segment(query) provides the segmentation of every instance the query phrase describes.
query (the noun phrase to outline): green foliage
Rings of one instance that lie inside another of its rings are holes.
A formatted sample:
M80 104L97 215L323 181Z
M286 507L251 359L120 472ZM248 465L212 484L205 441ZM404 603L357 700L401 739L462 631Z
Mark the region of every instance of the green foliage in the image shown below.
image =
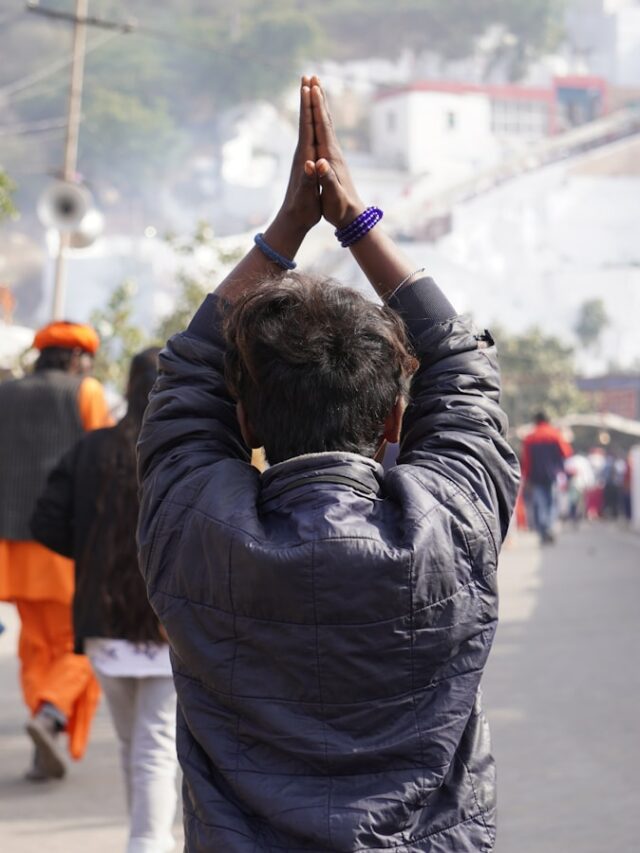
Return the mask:
M240 102L278 95L295 80L301 60L317 47L319 32L313 18L300 13L292 2L265 2L258 4L253 2L234 3L233 11L227 4L211 3L207 13L194 18L184 18L179 22L172 60L175 84L184 97L176 100L177 109L186 119L194 119L187 111L197 92L197 118L200 122L215 119L220 109Z
M185 258L186 264L178 273L179 293L174 309L159 322L154 335L163 342L176 333L185 329L207 293L211 292L219 282L221 269L238 260L241 252L225 250L215 236L212 229L204 222L199 222L194 233L185 238L178 238L169 234L167 240L177 253Z
M530 421L533 414L542 408L553 418L585 409L585 402L575 383L574 350L552 335L547 335L537 328L533 328L521 334L510 334L502 329L493 330L498 349L502 380L502 404L508 414L511 426L516 427Z
M97 354L94 366L94 374L101 381L112 386L120 393L125 393L130 361L133 355L153 343L145 333L133 320L133 301L138 288L133 281L124 281L112 293L105 307L94 311L91 316L91 322L97 330L101 339L101 346Z
M373 55L395 57L402 49L427 50L451 59L462 58L471 53L478 38L491 26L501 26L510 38L514 79L522 74L530 60L557 43L564 0L476 0L472 3L467 0L397 0L392 5L385 0L370 0L366 4L359 0L326 0L321 6L306 1L302 4L309 15L316 15L327 37L327 53L340 58L360 58Z
M86 117L82 127L80 160L82 169L92 176L92 180L101 179L119 185L124 192L130 189L132 181L137 184L149 182L160 169L169 166L180 149L179 138L165 101L158 98L144 100L136 95L112 91L99 87L86 102Z
M13 203L12 196L15 190L15 185L6 173L0 170L0 221L6 218L15 217L17 213L16 209Z
M599 298L595 298L582 303L574 327L574 331L581 345L585 349L589 349L597 346L604 330L609 325L609 318L603 300Z
M151 345L162 345L174 334L185 329L206 295L218 284L222 267L239 260L239 251L226 251L215 237L211 228L201 221L193 234L186 237L167 236L167 240L177 253L185 259L185 267L178 274L179 291L175 306L171 312L161 319L150 336L134 320L134 304L137 288L134 282L127 280L114 289L105 307L92 312L91 321L101 336L101 345L96 358L94 372L97 378L113 387L121 393L125 391L130 361L137 352Z
M178 332L184 330L207 294L212 290L212 286L207 286L206 282L183 273L178 273L178 279L179 291L175 306L171 312L161 320L157 327L157 338L164 342Z
M322 0L234 0L167 0L161 4L143 0L128 5L119 0L103 0L94 11L99 16L124 22L134 14L140 29L117 37L87 55L79 170L92 182L118 183L128 198L145 190L154 191L160 179L177 164L188 143L194 147L215 144L216 125L221 109L231 104L263 97L274 99L304 70L312 73L320 60L360 59L373 56L396 58L406 49L427 50L451 59L470 55L478 38L491 26L500 26L508 38L507 59L513 78L523 73L530 60L558 40L563 0L434 0ZM71 27L26 16L12 26L4 45L0 86L60 59L71 46ZM68 69L63 69L9 99L5 117L12 122L34 121L64 114L69 81ZM61 134L24 137L28 155L14 147L12 162L60 162ZM25 67L25 56L37 57L36 68ZM91 29L90 45L100 34Z

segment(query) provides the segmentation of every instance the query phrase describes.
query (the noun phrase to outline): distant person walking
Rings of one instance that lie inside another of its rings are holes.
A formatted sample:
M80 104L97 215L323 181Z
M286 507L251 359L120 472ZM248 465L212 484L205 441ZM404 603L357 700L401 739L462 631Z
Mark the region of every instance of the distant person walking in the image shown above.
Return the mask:
M147 399L157 374L157 349L149 349L133 357L127 393L128 408L125 417L113 428L96 431L83 438L65 456L52 473L32 519L33 533L42 544L76 561L76 590L73 603L75 649L89 656L105 694L120 746L130 820L130 832L127 853L160 853L173 849L172 825L176 809L176 771L175 730L176 702L167 643L147 599L145 586L138 567L135 536L138 508L135 447Z
M34 541L28 523L48 475L64 453L87 431L108 425L111 421L101 384L87 375L100 342L92 327L68 322L55 322L44 327L35 336L34 347L41 351L32 375L0 384L0 600L15 602L21 621L19 652L24 700L33 715L26 728L35 745L33 763L26 777L33 781L54 777L61 778L66 772L66 755L59 742L60 732L68 731L71 757L79 760L86 747L90 725L99 697L99 688L86 657L74 654L71 613L74 578L73 561L60 557Z
M564 460L572 456L573 450L563 437L558 429L552 426L544 412L540 412L534 417L535 427L524 439L521 466L525 492L533 519L534 526L543 544L554 543L553 525L555 518L555 487L558 475L563 471Z

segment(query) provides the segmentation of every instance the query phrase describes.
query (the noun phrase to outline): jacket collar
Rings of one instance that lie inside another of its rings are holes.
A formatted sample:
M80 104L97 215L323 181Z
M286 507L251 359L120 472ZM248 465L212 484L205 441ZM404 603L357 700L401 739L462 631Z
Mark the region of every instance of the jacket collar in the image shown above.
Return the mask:
M325 452L297 456L272 466L262 473L262 488L261 501L267 501L285 493L314 482L330 482L352 488L373 498L379 498L384 472L382 466L373 459L356 454L344 452Z

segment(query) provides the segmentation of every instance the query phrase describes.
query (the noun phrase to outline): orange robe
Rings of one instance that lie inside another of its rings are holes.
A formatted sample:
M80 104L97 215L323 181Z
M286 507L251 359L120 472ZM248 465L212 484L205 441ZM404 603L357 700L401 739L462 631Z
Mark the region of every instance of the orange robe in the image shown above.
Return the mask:
M21 683L25 702L33 714L44 701L53 703L67 716L70 754L76 759L82 758L87 745L91 722L101 694L87 656L73 654L74 643L71 606L74 590L74 563L34 541L0 540L0 600L16 603L21 621L21 629L18 649L21 667ZM98 381L89 377L82 381L78 395L78 407L83 426L86 431L112 425L113 421L109 413L102 387Z

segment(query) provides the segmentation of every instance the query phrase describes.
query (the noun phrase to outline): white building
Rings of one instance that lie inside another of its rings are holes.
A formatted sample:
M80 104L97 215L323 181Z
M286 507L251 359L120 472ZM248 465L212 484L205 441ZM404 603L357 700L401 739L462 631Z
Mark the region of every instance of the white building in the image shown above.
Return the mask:
M555 113L553 89L507 86L482 86L467 84L429 81L414 83L379 94L374 103L371 116L371 147L373 155L381 165L403 169L415 175L447 167L470 171L490 166L497 160L504 149L544 137L554 131Z
M413 174L428 172L437 164L441 167L446 163L453 165L463 163L473 167L491 162L497 152L491 128L491 107L489 99L481 93L463 91L455 84L429 84L412 84L397 90L379 95L374 104L371 117L371 141L372 153L380 164L405 170Z

